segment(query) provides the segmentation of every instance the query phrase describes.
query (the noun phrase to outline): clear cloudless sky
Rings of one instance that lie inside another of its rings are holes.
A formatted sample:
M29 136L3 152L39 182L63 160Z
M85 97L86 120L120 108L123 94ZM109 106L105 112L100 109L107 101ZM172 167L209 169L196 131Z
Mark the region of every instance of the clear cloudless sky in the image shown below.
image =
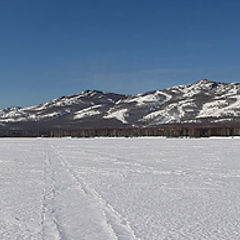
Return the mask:
M228 82L240 80L240 0L90 0L0 0L0 108L14 105L27 106L43 102L59 96L77 93L87 89L95 89L120 93L133 94L155 89L161 89L175 85L189 83L206 77L211 80Z

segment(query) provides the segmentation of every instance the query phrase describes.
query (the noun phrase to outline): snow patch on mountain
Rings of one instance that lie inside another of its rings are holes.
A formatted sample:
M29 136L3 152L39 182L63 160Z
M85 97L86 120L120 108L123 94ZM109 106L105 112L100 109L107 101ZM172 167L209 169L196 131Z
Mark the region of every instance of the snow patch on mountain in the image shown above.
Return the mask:
M96 115L100 114L102 113L98 110L93 110L101 107L101 105L96 105L94 106L80 110L80 111L75 112L73 119L80 119L93 116Z
M234 117L239 116L240 112L240 96L234 96L234 98L230 98L229 100L233 101L232 103L228 101L225 99L220 99L210 102L207 103L203 105L202 109L197 117L198 118L206 118L210 116L211 117L224 117L229 116Z
M192 99L186 99L188 100L183 100L176 103L174 103L170 104L163 109L152 112L141 119L139 121L143 122L150 121L150 125L155 124L171 123L176 122L180 122L183 117L184 119L185 114L188 112L192 112L196 106Z
M107 119L114 118L120 121L125 124L127 124L128 123L126 119L125 120L126 114L128 111L128 109L124 109L113 111L112 112L112 108L109 112L108 110L108 115L104 116L103 118Z
M123 100L122 103L136 103L138 107L139 106L148 105L146 104L154 103L163 104L171 99L171 95L167 94L162 91L158 90L153 93L141 94L139 94L129 99Z

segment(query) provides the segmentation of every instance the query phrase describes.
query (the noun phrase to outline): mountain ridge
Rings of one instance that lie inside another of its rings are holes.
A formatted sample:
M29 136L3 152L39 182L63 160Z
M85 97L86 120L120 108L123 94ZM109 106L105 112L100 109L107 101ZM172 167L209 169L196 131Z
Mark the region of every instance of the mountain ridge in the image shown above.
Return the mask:
M42 104L26 107L11 106L0 110L0 124L2 128L8 128L19 127L26 128L30 126L37 125L42 128L91 128L108 127L112 128L117 127L156 127L165 124L171 124L176 123L180 124L189 123L201 124L214 123L225 123L229 122L240 123L240 82L224 83L202 79L190 84L179 85L164 89L150 91L133 95L111 93L97 90L86 90L76 94L56 98Z

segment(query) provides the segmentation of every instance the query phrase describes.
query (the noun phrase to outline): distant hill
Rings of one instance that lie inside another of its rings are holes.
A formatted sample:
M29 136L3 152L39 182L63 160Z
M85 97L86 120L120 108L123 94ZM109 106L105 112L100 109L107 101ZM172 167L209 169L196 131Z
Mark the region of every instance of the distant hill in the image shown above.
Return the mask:
M70 96L64 96L39 105L24 108L18 107L10 107L0 110L0 129L23 129L34 128L39 130L46 129L72 129L113 128L146 127L150 128L168 124L207 124L211 123L218 124L240 123L240 83L221 83L203 79L191 84L175 86L164 90L158 90L130 96L93 90L89 90Z

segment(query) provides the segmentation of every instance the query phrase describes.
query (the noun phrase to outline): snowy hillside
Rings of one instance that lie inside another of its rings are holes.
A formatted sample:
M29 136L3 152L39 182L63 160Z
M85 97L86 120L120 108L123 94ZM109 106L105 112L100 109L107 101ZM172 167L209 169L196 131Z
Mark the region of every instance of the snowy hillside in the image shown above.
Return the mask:
M239 223L240 215L240 180L240 170L239 153L240 139L171 139L157 138L113 139L109 138L91 139L7 139L0 139L0 148L1 162L0 173L1 179L0 186L0 240L7 240L171 240L240 240L240 230Z
M98 127L142 126L147 127L157 126L161 124L178 123L201 123L212 122L216 123L221 122L240 122L240 83L219 83L204 79L187 85L182 85L162 90L158 90L132 96L109 93L105 93L100 91L90 90L75 95L58 98L40 105L22 108L18 107L11 107L0 110L0 124L3 126L18 124L34 123L43 124L49 126L75 126L87 128Z

